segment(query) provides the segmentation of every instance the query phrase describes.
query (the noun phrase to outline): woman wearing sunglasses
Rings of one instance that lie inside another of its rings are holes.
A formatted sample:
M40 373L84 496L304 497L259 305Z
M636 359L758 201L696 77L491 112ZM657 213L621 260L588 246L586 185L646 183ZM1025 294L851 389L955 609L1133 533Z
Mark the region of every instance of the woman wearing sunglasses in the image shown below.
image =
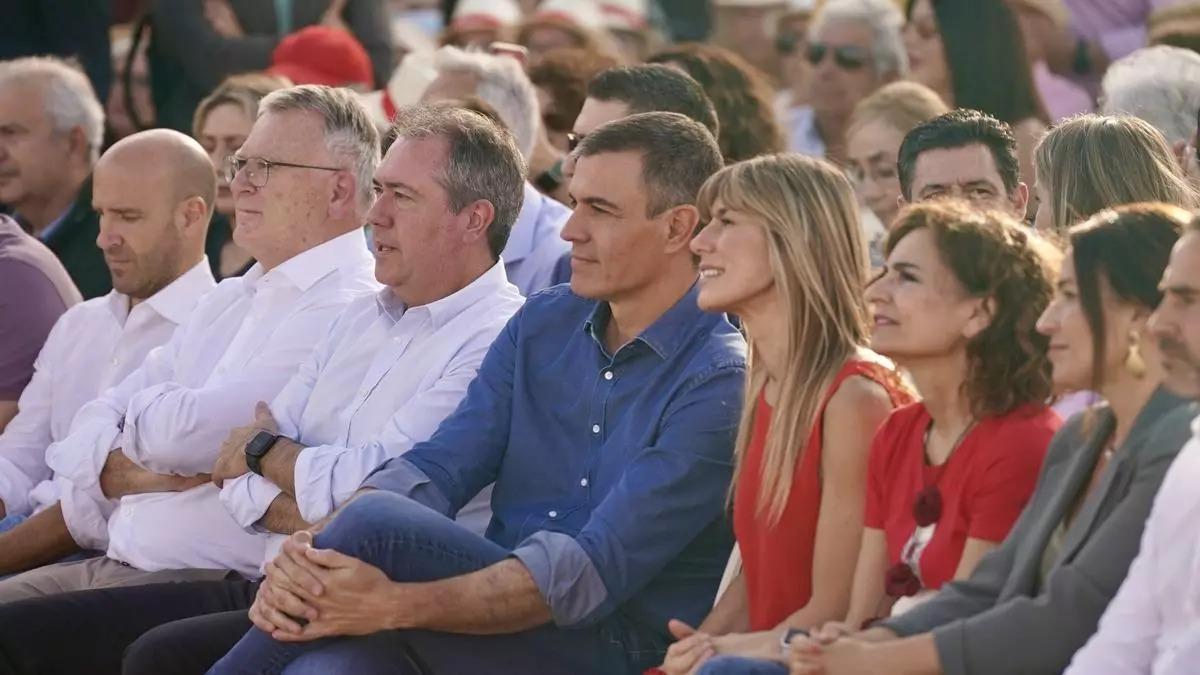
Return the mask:
M1120 586L1139 547L1143 527L1168 466L1189 437L1194 408L1161 387L1162 374L1145 322L1162 298L1158 285L1173 245L1191 215L1173 207L1139 205L1103 212L1071 231L1069 252L1062 266L1054 298L1039 320L1037 330L1048 337L1054 384L1058 390L1090 389L1099 392L1107 403L1071 419L1052 439L1034 495L1002 545L983 559L969 578L949 584L919 607L851 637L835 626L809 638L791 642L792 674L839 675L936 673L986 675L1060 673L1097 627L1098 620Z
M1018 21L1005 0L907 0L904 38L911 70L911 78L933 89L952 108L969 108L985 112L1010 125L1017 136L1021 179L1029 185L1033 180L1033 150L1037 140L1046 129L1048 118L1035 87Z
M867 349L868 313L863 293L867 272L866 255L852 189L843 172L823 160L791 155L770 155L726 167L703 186L697 202L709 223L693 240L692 249L700 259L701 286L698 302L707 311L728 311L741 317L750 345L748 380L735 452L735 479L732 497L733 523L743 560L743 569L697 631L675 621L669 628L681 640L671 647L662 669L670 675L687 674L716 652L779 653L778 627L812 625L845 615L862 528L865 482L870 443L876 429L893 408L911 400L890 363Z
M867 479L865 524L847 619L829 627L859 626L911 606L949 581L969 577L981 558L1004 540L1032 492L1048 445L1061 420L1046 404L1052 389L1046 339L1034 327L1052 295L1051 279L1060 256L1051 245L1025 232L1016 222L997 214L982 214L951 202L916 205L902 212L887 240L887 268L866 293L875 315L872 347L906 368L923 400L892 412L874 437ZM786 673L786 666L728 657L712 660L700 674ZM782 659L782 650L767 656Z

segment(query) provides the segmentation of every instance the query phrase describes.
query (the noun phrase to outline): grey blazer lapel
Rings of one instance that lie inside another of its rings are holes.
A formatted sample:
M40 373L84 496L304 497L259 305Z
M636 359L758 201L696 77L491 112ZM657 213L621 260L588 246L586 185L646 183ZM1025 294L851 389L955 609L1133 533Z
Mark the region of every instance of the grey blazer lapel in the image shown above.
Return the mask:
M1077 497L1086 487L1101 453L1104 441L1111 433L1115 424L1115 418L1107 406L1085 414L1094 415L1089 433L1082 440L1074 455L1064 468L1059 486L1046 506L1040 534L1044 535L1041 545L1035 550L1043 552L1054 531L1067 516ZM1059 554L1060 561L1077 547L1082 538L1081 532L1086 532L1096 514L1094 507L1100 501L1095 497L1103 492L1098 490L1080 511L1068 531ZM1041 558L1039 553L1038 559L1031 562L1036 573L1040 576ZM1079 528L1083 522L1088 522L1088 528Z
M1121 494L1113 494L1116 489L1126 484L1128 475L1137 460L1137 456L1147 443L1158 422L1168 412L1180 404L1181 399L1159 387L1150 398L1139 413L1124 443L1114 454L1114 458L1106 468L1093 494L1089 496L1068 531L1064 542L1060 560L1069 560L1086 540L1098 517L1112 499L1121 499ZM1091 471L1108 434L1107 429L1104 434L1093 436L1089 443L1093 461L1087 463L1087 473ZM1072 492L1071 497L1080 493L1081 486ZM1110 410L1107 422L1113 423Z

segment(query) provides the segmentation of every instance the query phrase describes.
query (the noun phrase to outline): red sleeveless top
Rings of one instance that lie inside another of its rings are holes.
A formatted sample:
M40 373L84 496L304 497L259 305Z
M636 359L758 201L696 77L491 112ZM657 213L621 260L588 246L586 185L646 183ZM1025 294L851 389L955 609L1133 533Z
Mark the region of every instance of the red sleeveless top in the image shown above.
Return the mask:
M762 485L761 474L766 442L773 410L760 395L753 428L735 489L733 512L734 529L743 560L743 576L748 596L750 625L752 632L771 629L808 603L812 594L812 568L822 488L820 474L824 412L831 397L849 376L861 376L876 382L887 390L894 406L908 403L912 398L898 386L895 374L882 364L854 359L843 366L826 393L795 472L786 506L779 521L772 527L768 526L766 514L758 514L758 500ZM845 535L860 538L861 531Z

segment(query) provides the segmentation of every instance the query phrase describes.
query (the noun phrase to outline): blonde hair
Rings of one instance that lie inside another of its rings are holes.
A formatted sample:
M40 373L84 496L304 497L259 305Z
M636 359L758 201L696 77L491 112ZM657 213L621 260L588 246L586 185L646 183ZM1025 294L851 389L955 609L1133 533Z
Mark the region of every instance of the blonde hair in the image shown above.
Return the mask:
M1196 207L1196 194L1185 178L1172 151L1161 133L1146 121L1127 115L1090 115L1073 116L1048 132L1035 150L1036 179L1050 198L1050 204L1043 204L1038 208L1050 208L1055 231L1060 234L1103 209L1137 202L1162 202L1190 209Z
M208 117L216 108L225 105L234 105L241 109L248 119L253 121L257 115L259 102L271 92L291 86L289 81L283 78L265 73L246 73L228 77L211 93L198 104L193 117L193 137L199 138Z
M766 514L773 525L782 516L792 487L794 474L829 387L844 364L868 340L868 312L864 297L868 260L853 189L844 173L826 161L793 154L766 155L729 166L712 176L701 188L697 202L705 221L711 220L713 204L719 199L725 208L757 215L765 224L771 270L787 316L788 332L784 362L790 365L783 378L766 442L757 512ZM754 424L754 414L768 375L757 357L752 334L749 339L747 386L735 449L735 481L742 468Z
M862 100L856 106L848 121L846 136L848 137L865 124L876 121L884 122L901 133L906 134L918 125L948 112L949 108L933 90L919 83L907 81L900 81L886 85Z

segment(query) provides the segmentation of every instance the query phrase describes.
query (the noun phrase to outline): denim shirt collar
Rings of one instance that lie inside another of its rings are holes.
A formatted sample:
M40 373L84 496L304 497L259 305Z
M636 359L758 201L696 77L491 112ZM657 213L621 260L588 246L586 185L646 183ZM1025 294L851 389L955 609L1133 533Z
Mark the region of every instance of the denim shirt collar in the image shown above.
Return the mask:
M628 344L639 342L647 346L664 361L669 359L685 344L695 328L695 322L705 313L697 306L698 284L694 282L685 294L636 338ZM611 310L608 302L598 300L590 316L583 324L583 330L588 333L601 349L605 351L603 337L608 322L611 318Z

